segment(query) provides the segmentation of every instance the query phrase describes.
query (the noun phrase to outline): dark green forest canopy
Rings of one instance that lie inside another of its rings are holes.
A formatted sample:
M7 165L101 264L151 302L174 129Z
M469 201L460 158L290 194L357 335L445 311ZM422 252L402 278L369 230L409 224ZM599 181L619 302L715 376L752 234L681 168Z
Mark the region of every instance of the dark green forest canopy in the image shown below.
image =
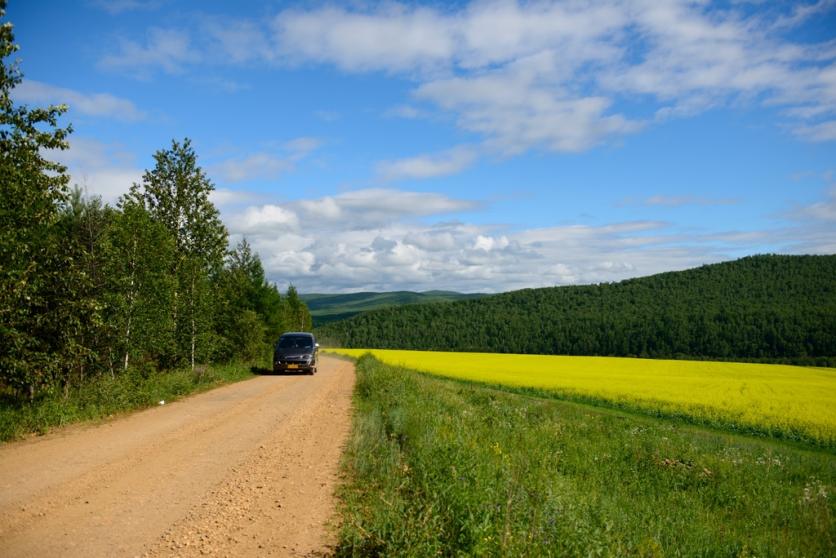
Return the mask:
M763 255L681 271L598 285L526 289L468 301L396 307L369 312L318 328L319 337L330 344L351 347L550 354L637 356L659 358L705 358L759 360L785 360L815 364L834 364L836 352L836 256L795 256Z

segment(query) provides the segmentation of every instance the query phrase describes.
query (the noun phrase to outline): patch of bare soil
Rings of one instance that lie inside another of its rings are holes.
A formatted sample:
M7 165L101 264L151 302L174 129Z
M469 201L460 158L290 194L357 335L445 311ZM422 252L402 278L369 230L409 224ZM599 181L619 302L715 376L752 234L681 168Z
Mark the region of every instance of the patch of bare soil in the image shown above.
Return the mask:
M96 426L68 429L43 437L0 446L0 548L4 557L23 556L315 556L327 553L335 541L333 526L339 459L350 429L350 409L355 370L350 362L322 356L316 376L262 376Z

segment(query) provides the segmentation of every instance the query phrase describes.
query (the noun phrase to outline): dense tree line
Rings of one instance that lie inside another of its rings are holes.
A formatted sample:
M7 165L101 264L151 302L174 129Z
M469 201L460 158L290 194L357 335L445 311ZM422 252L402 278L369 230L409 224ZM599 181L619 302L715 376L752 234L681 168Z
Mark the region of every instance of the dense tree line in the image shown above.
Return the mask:
M250 360L265 356L272 341L285 329L309 329L311 316L292 286L285 297L267 280L259 257L244 239L230 251L227 231L208 195L215 188L200 168L190 141L174 142L154 155L155 165L112 207L70 188L66 168L49 160L49 150L66 149L70 128L57 124L66 107L33 108L15 105L10 94L22 77L16 65L5 62L16 50L10 23L0 27L0 280L0 392L22 398L34 398L39 392L81 385L91 376L121 374L133 368L146 372L215 361ZM0 0L0 17L5 13L5 2Z
M346 347L393 348L434 350L554 354L793 361L836 365L836 256L790 256L764 255L678 272L672 272L610 284L529 289L468 301L399 307L370 312L324 326L317 331L323 340Z

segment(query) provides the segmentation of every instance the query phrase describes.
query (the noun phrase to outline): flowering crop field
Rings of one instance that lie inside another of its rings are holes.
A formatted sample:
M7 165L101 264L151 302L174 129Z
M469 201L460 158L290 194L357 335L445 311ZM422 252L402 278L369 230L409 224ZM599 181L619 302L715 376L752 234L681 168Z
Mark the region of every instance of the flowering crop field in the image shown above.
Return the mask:
M337 556L798 556L836 556L836 456L832 451L709 430L550 397L540 391L529 393L472 382L463 383L390 365L365 355L357 360L353 426L343 461L344 483L340 491L342 513ZM474 355L491 361L503 355ZM561 367L551 364L552 375Z
M602 403L652 414L680 417L694 422L809 442L828 447L836 446L836 370L782 365L701 361L657 360L631 358L436 352L366 349L329 349L333 353L356 357L369 352L382 362L445 377L515 387L547 390L569 398Z

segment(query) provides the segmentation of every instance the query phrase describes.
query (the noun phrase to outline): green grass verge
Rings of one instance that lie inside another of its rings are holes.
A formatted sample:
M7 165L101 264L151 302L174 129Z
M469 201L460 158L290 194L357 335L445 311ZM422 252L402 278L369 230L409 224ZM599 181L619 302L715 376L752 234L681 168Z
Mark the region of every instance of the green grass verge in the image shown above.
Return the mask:
M836 459L833 454L705 430L663 419L655 419L437 378L385 365L366 355L358 361L354 429L343 464L348 478L341 490L342 522L337 556L834 556L836 549L833 518L836 511Z
M0 440L7 441L33 433L44 433L52 428L78 422L105 418L115 414L156 405L162 400L168 402L193 393L210 389L226 383L234 382L252 377L253 373L250 364L211 365L198 375L188 369L163 372L143 373L136 369L112 378L105 376L93 379L65 394L47 394L33 402L20 403L10 399L0 401Z

